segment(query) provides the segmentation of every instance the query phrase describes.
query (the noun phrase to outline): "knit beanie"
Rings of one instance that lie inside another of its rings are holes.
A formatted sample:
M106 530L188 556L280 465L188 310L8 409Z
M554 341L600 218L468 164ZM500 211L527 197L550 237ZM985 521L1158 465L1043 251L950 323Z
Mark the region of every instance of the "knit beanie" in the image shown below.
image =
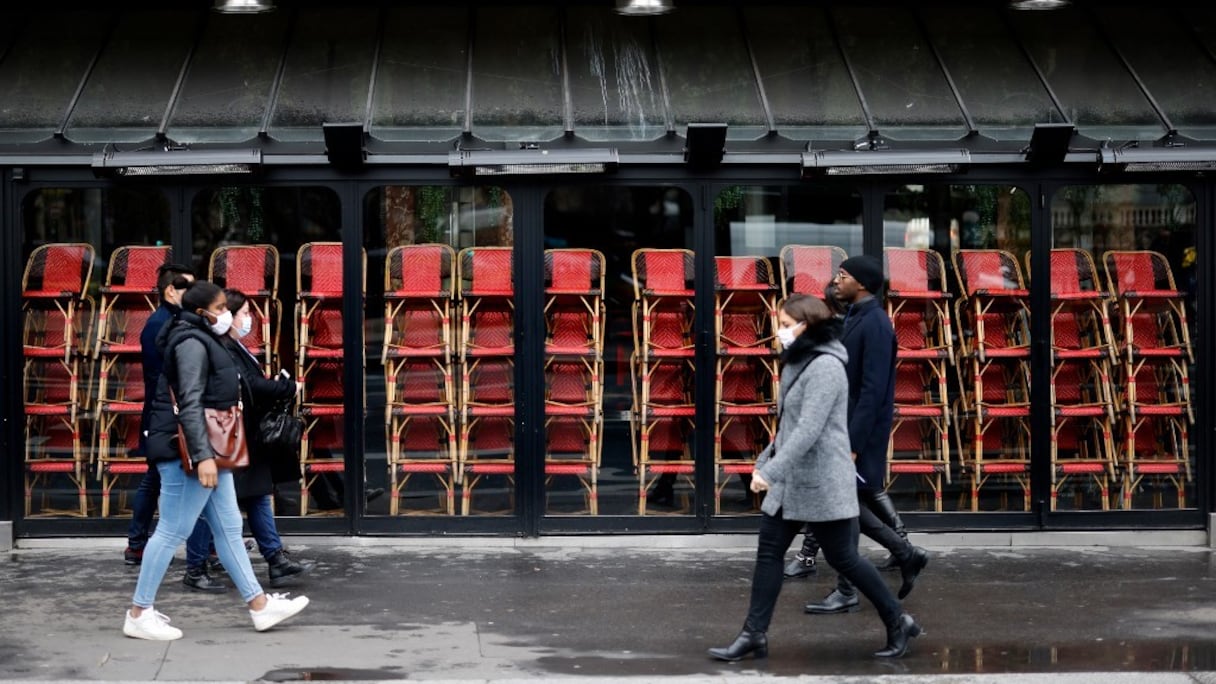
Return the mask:
M885 280L882 262L879 257L871 255L862 255L848 258L841 263L840 269L846 272L861 284L867 291L876 296L880 294Z

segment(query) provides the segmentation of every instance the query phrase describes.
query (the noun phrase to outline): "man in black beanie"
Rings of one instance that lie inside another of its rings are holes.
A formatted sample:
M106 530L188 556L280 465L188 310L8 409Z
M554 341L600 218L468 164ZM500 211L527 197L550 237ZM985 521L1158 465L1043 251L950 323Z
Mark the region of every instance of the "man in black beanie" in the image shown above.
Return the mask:
M848 405L848 429L858 476L858 494L861 532L889 550L901 571L903 583L898 593L901 600L911 591L917 577L929 561L926 551L909 543L898 515L884 488L887 452L894 412L894 388L897 344L892 324L879 299L885 281L881 258L866 255L845 259L833 281L836 299L847 306L842 341L848 353L846 371L849 382ZM816 614L852 612L860 609L856 589L843 576L839 576L837 588L820 602L806 604L806 612Z

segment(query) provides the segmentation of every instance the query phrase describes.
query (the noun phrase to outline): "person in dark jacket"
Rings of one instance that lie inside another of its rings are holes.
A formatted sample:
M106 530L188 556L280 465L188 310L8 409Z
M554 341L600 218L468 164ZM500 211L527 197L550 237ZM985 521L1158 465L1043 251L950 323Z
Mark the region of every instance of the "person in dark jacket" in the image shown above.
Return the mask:
M757 456L750 489L755 492L765 492L749 610L742 630L730 646L709 649L710 657L734 662L750 654L763 658L768 652L767 632L782 585L782 557L805 523L822 544L827 561L843 575L849 577L877 608L887 630L886 646L873 654L878 657L901 657L907 652L910 639L920 634L922 630L891 593L872 564L858 553L859 509L856 483L858 472L850 454L850 439L847 427L848 380L844 369L848 354L839 340L840 326L823 302L809 295L793 294L782 305L778 335L784 350L778 400L778 427L772 443Z
M928 562L927 551L912 545L883 520L898 517L884 487L887 453L894 413L894 388L897 343L892 325L879 299L885 279L881 259L868 255L845 259L834 281L837 299L847 305L842 341L849 354L847 372L849 384L848 411L849 438L858 473L858 494L861 505L860 524L862 533L881 544L897 559L903 582L898 594L901 599L910 593L917 578ZM805 611L814 615L857 611L860 606L855 589L845 576L839 575L836 588L821 601L806 604Z
M140 428L139 452L146 457L148 421L157 383L163 369L163 354L157 343L157 336L180 311L180 302L182 294L196 276L190 268L180 264L164 264L158 270L157 283L161 304L146 322L140 336L145 396ZM132 505L132 518L128 531L128 544L124 552L124 561L129 565L139 565L151 531L160 488L159 470L150 465L134 495ZM200 518L187 541L187 556L206 558L209 550L210 532L204 520ZM189 588L207 592L223 592L227 587L209 577L204 568L193 575L188 575L184 581Z
M165 362L148 418L147 460L158 469L161 478L160 521L146 548L132 603L124 618L123 633L132 638L167 641L182 638L181 630L169 624L169 619L153 607L156 594L177 548L182 544L202 514L215 536L217 553L249 608L249 615L257 631L264 631L297 614L309 603L304 595L290 599L281 594L265 594L257 581L241 538L242 523L230 471L218 469L208 433L204 409L228 409L240 402L240 372L221 342L233 322L223 291L211 282L194 281L182 296L182 312L163 330ZM194 472L187 472L181 464L183 454L188 458Z
M258 545L259 551L268 564L271 587L277 588L289 585L312 568L313 563L295 561L284 548L276 527L271 501L274 484L272 472L271 454L256 439L260 419L274 402L292 397L296 391L296 385L284 371L271 380L265 377L260 363L239 340L251 332L253 323L250 303L243 293L234 289L226 289L227 307L233 315L233 325L221 342L240 371L246 433L250 438L250 466L233 473L238 506L246 514L250 529Z

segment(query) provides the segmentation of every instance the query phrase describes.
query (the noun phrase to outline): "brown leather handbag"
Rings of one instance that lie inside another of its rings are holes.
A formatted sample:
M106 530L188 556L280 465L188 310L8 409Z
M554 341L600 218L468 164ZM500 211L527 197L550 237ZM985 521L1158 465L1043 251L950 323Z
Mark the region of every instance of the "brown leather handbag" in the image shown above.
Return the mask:
M218 469L231 470L247 467L250 463L250 459L243 418L243 404L238 400L237 404L226 409L204 408L204 420L211 446L215 454L215 462ZM190 457L185 436L179 420L178 429L182 467L187 473L194 473L194 465ZM171 388L170 390L175 415L178 414L177 400Z

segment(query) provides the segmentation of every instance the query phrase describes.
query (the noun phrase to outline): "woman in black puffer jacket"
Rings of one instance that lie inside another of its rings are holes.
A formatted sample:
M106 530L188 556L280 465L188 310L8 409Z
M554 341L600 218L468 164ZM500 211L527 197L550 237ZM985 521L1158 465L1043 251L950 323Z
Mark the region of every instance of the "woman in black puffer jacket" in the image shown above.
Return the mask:
M250 529L258 545L259 551L268 564L270 584L276 588L288 586L313 567L313 563L296 561L289 557L277 532L271 500L274 484L272 469L273 453L258 440L260 420L275 402L292 396L296 390L296 384L285 371L270 380L265 377L260 363L239 340L251 332L253 321L250 302L240 290L226 289L227 306L233 317L233 325L221 342L242 374L241 390L245 408L244 415L250 450L250 466L233 474L238 505L246 513Z

